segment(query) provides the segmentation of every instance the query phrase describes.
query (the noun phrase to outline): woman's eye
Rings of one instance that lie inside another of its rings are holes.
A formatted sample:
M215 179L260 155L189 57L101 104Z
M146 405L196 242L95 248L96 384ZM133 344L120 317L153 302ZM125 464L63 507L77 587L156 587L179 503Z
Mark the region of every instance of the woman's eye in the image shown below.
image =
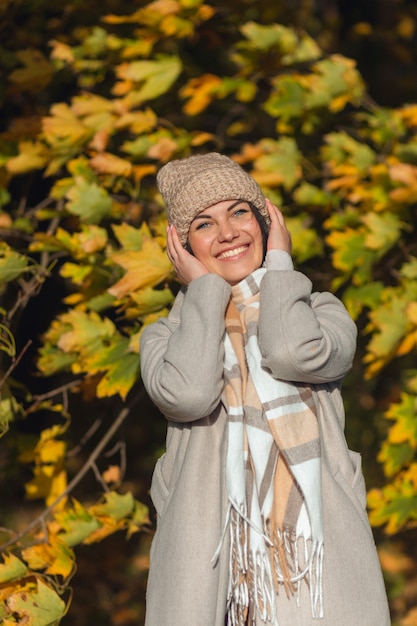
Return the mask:
M207 228L209 226L209 222L202 222L197 225L196 230L199 230Z
M234 213L235 216L238 216L246 214L249 212L248 209L242 208L238 208Z

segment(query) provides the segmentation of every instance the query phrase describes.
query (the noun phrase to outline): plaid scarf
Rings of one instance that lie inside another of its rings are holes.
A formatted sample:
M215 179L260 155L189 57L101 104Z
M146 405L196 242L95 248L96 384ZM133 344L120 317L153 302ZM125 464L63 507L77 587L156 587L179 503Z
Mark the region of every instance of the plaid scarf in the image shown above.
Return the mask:
M322 579L323 537L321 503L321 468L319 431L314 401L310 387L275 379L261 366L262 358L258 341L259 293L261 280L266 270L261 268L232 288L232 298L226 312L225 355L224 361L225 395L228 411L228 440L226 474L229 507L225 530L229 528L231 543L227 622L229 626L246 626L255 622L256 614L266 623L278 626L275 597L281 588L289 595L296 594L299 603L300 584L308 584L313 617L322 617Z

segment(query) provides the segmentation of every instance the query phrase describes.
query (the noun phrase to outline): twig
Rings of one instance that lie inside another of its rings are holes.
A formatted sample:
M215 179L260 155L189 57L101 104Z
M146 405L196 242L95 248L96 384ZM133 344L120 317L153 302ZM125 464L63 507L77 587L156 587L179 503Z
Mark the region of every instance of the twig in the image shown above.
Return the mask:
M12 363L6 371L0 381L0 390L3 385L12 372L17 366L24 355L32 343L32 340L28 340L26 344L22 349L18 356L14 359Z
M116 419L97 445L86 462L80 470L69 483L67 487L56 499L53 503L49 506L22 531L13 538L0 546L0 552L19 541L39 524L42 523L44 524L47 517L54 509L60 501L69 495L72 491L84 477L88 471L92 469L97 459L113 436L127 417L131 410L144 395L144 389L142 388L130 404L122 409Z

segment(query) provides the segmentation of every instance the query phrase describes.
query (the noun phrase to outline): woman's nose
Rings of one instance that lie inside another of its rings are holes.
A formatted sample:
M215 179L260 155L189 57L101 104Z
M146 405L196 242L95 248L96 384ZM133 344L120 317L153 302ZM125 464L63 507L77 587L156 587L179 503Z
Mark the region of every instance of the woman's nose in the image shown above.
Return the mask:
M237 229L233 225L230 221L226 221L221 223L218 228L218 237L219 241L230 241L237 237L239 233Z

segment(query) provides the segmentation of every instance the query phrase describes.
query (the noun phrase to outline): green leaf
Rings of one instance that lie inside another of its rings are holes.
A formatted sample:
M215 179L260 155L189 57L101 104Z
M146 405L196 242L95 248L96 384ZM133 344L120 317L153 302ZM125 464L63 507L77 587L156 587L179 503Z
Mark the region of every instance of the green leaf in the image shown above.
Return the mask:
M0 400L0 437L6 433L9 427L10 422L14 419L19 407L19 405L14 397L10 395L10 397L2 397ZM2 395L4 396L4 388Z
M103 347L93 355L93 352L85 362L85 370L89 373L102 373L104 374L97 388L97 397L108 397L118 393L124 399L137 380L139 369L139 358L137 354L129 352L129 338L118 337L107 347Z
M302 62L314 60L321 55L321 51L318 45L313 39L305 35L299 38L294 29L286 27L280 24L264 25L253 22L248 22L242 26L240 30L250 42L251 46L255 49L265 51L276 46L282 55L282 62L287 65L298 62Z
M271 116L277 118L281 118L285 122L297 118L302 117L305 111L304 99L305 95L305 88L291 76L278 76L274 81L274 89L269 97L261 107Z
M36 588L32 591L26 589L19 593L12 595L7 601L8 608L19 617L19 623L24 623L28 626L56 626L64 616L66 612L66 606L64 602L53 588L42 581L41 578L36 578Z
M0 285L10 282L14 280L23 274L24 274L28 267L28 258L15 251L2 241L0 244Z
M417 257L415 257L411 256L408 262L403 264L403 265L400 270L400 273L404 278L412 280L417 280Z
M377 281L358 286L351 285L344 293L343 301L350 314L354 319L358 318L363 309L368 308L372 310L379 306L382 291L384 287L382 283Z
M113 518L118 521L130 516L134 510L134 499L131 493L120 494L112 490L111 492L104 494L104 502L93 506L90 510L99 517L102 516L108 516Z
M112 228L116 237L123 249L127 251L130 250L136 251L142 249L143 241L144 236L150 236L149 228L145 224L140 227L142 228L136 228L125 222L121 224L113 224Z
M302 182L300 186L295 191L293 195L294 199L298 205L306 206L317 206L329 207L337 206L340 200L337 195L329 193L318 187L307 182Z
M141 84L141 87L132 91L129 95L128 99L137 105L141 103L158 97L166 93L177 79L182 69L182 64L178 56L159 55L155 60L133 61L134 62L124 64L116 69L118 78L130 81L134 83Z
M310 220L308 214L302 214L295 217L286 217L286 223L287 227L291 234L292 244L292 252L294 257L298 263L302 263L311 258L317 256L321 256L323 253L323 243L321 239L313 228L309 228L308 225Z
M11 553L6 553L2 553L3 563L0 563L0 584L6 583L23 577L27 574L27 566L17 557Z
M261 144L266 153L255 160L254 163L255 168L251 174L260 185L271 186L275 186L280 184L287 190L291 189L301 177L301 154L294 139L289 137L284 137L277 141L269 140L264 140Z
M155 289L148 287L132 293L131 297L136 306L132 308L132 313L129 312L129 317L134 316L134 318L154 312L158 311L168 306L173 302L174 296L169 288L159 289Z
M88 222L94 224L98 223L105 217L110 216L112 209L113 203L111 198L105 189L101 187L96 183L89 183L81 179L66 193L67 201L66 207L69 212L79 216L82 221Z
M394 420L395 424L391 428L388 435L388 440L392 443L403 443L407 442L417 450L417 400L414 395L403 393L400 402L392 404L389 409L385 414L387 419Z
M415 453L415 449L408 444L410 443L404 443L395 445L391 444L387 441L384 441L377 460L384 464L384 472L387 477L392 477L396 475L413 460Z
M77 356L73 354L67 354L58 348L55 343L51 343L47 341L39 348L39 357L37 361L37 366L44 376L50 376L59 372L69 371L72 364L76 362Z
M365 248L365 233L348 228L343 232L332 231L326 238L327 243L334 249L332 257L335 268L342 271L346 276L351 276L355 285L359 286L369 281L371 274L373 263L377 254Z
M362 217L362 221L367 227L369 231L365 239L365 244L367 248L378 252L378 256L382 256L399 240L401 233L401 221L398 215L388 212L380 214L370 212Z
M62 528L59 533L59 537L68 547L73 547L80 544L93 532L100 528L100 522L79 503L75 501L73 508L64 510L54 516Z
M407 318L406 311L409 303L417 299L417 283L408 283L405 288L386 288L381 295L381 305L369 313L369 322L366 328L367 333L373 333L368 344L364 362L368 364L367 375L369 378L379 372L381 368L393 358L402 340L406 336L410 323Z

